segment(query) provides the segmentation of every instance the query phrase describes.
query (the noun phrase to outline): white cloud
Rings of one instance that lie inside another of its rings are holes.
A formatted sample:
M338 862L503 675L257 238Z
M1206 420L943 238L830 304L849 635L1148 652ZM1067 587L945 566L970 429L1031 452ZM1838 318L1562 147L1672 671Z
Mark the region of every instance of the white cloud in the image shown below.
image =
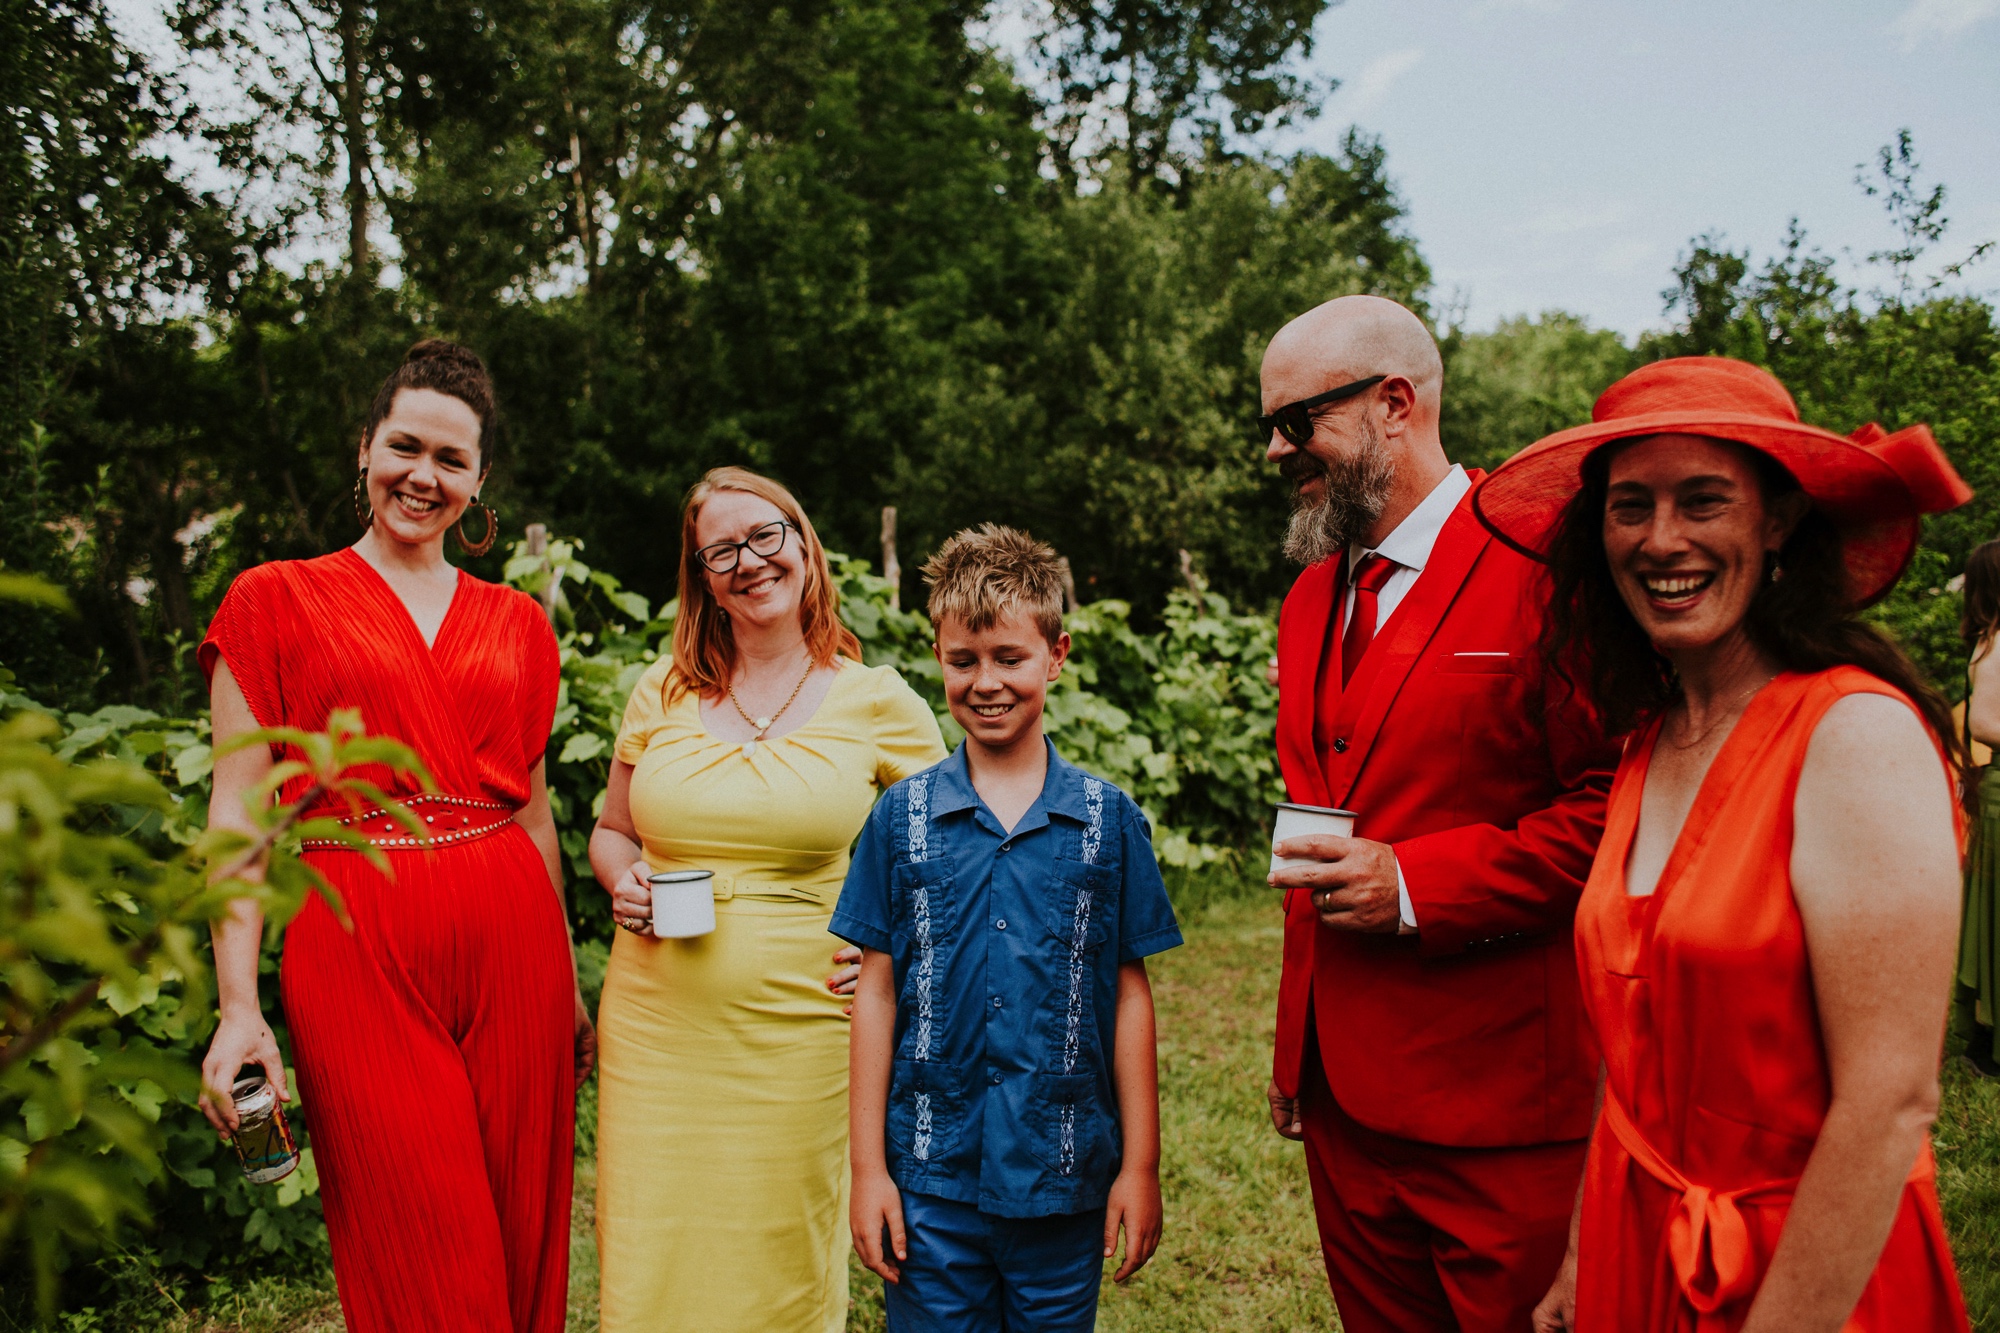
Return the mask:
M1914 49L1925 37L1950 37L2000 13L2000 0L1912 0L1909 8L1896 18L1890 27L1902 37L1905 50Z
M1394 83L1418 64L1424 54L1421 48L1407 48L1377 56L1339 90L1346 94L1347 113L1357 118L1372 110L1387 97Z

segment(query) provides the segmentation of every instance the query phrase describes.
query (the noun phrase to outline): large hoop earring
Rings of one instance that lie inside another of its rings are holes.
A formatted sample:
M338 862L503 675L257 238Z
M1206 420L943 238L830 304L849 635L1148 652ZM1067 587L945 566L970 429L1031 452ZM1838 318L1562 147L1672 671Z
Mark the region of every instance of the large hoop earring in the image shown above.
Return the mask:
M468 514L473 507L483 511L486 524L485 534L476 544L466 537L463 526L465 514L454 527L454 534L463 551L469 556L476 558L484 555L493 547L497 534L497 514L491 507L481 503L476 496L468 507Z
M356 518L361 527L365 530L372 526L373 518L372 508L368 501L366 488L368 469L364 466L360 470L353 492L353 505Z

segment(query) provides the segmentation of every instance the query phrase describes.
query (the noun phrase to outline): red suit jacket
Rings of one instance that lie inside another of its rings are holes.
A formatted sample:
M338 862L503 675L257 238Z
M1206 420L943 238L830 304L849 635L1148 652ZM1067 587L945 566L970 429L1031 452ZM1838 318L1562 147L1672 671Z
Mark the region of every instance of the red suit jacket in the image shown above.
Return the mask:
M1296 1096L1309 1033L1314 1033L1329 1087L1347 1115L1377 1131L1439 1145L1496 1148L1577 1139L1589 1134L1598 1061L1583 1015L1572 937L1573 914L1603 828L1606 796L1618 756L1581 696L1544 671L1537 646L1549 597L1543 568L1492 539L1472 514L1468 495L1449 518L1422 573L1378 633L1320 732L1324 746L1315 743L1315 700L1327 671L1338 681L1339 635L1331 631L1345 587L1339 556L1304 570L1286 599L1279 624L1280 700L1276 738L1280 764L1292 801L1356 810L1355 836L1391 844L1401 866L1419 929L1415 936L1355 934L1323 928L1305 891L1288 891L1273 1077L1281 1093Z

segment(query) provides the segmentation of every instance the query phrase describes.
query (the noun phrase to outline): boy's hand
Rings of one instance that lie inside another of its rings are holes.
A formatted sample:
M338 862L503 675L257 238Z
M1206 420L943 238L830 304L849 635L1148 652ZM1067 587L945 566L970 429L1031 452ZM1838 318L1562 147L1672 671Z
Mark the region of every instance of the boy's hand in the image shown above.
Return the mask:
M850 1221L854 1247L865 1267L890 1283L900 1284L900 1270L896 1261L907 1260L907 1243L899 1190L885 1171L864 1176L857 1175L852 1185ZM888 1234L888 1248L883 1243L885 1227Z
M1113 1276L1114 1281L1123 1283L1149 1261L1159 1245L1163 1228L1163 1207L1157 1171L1128 1167L1120 1171L1109 1192L1104 1235L1104 1256L1109 1259L1114 1253L1121 1223L1127 1236L1125 1258Z

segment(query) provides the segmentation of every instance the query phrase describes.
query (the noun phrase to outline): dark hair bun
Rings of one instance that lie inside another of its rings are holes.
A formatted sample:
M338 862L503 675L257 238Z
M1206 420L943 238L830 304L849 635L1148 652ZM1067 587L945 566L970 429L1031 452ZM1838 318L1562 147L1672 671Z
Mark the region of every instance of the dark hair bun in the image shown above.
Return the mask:
M407 366L429 361L451 364L482 375L487 374L484 362L478 355L462 345L443 338L425 338L412 345L405 354L403 364Z
M363 436L369 439L393 409L396 396L404 389L428 389L460 399L475 413L481 422L480 449L482 470L492 466L498 446L498 414L491 377L483 360L471 349L445 338L423 338L408 349L400 366L387 377L375 395Z

